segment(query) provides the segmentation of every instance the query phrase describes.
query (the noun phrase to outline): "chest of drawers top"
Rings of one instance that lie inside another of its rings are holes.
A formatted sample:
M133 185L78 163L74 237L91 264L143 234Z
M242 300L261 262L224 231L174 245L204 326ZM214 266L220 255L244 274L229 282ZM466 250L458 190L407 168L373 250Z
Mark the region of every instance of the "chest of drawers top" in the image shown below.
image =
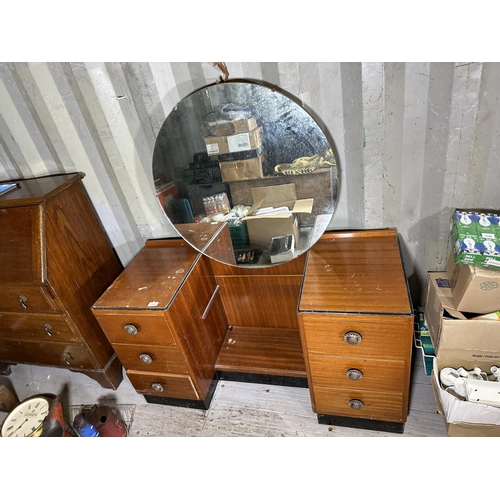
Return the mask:
M201 254L186 244L163 246L158 245L153 241L142 249L135 258L97 301L93 306L93 310L115 309L132 310L147 310L151 311L167 309L182 285L189 275L197 261L201 258Z
M406 315L413 314L403 267L396 230L383 230L325 233L309 252L306 265L298 312L328 312L370 314L397 314Z

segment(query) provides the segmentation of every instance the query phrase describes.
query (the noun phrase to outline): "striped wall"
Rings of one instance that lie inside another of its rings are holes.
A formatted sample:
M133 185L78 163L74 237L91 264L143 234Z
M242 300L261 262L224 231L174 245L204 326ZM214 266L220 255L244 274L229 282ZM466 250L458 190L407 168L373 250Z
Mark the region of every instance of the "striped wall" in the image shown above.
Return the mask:
M500 208L500 174L496 149L500 133L499 93L500 85L500 63L458 62L365 63L353 62L288 62L262 63L226 62L230 78L272 84L297 97L334 140L340 156L340 194L331 229L396 227L400 233L406 271L417 303L427 270L443 270L450 250L448 219L454 207ZM156 135L169 112L181 98L219 78L222 73L210 62L169 63L91 62L9 62L0 64L0 180L4 180L78 171L85 172L84 183L104 227L122 262L125 266L143 246L145 239L175 235L154 197L151 162Z

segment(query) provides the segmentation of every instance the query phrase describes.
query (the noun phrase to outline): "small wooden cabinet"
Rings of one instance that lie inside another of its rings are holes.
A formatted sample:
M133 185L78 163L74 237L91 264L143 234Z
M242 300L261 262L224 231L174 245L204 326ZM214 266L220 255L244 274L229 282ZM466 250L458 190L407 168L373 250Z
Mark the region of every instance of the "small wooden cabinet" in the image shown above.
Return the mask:
M318 415L319 422L331 425L344 425L396 432L403 432L407 416L412 348L413 313L402 263L396 232L391 230L344 233L326 233L310 251L308 256L298 309L298 314L302 343L306 358L307 371L313 409Z
M75 173L18 181L19 188L0 196L0 366L4 374L10 372L10 365L20 363L61 367L84 373L99 382L103 387L117 389L123 377L122 367L115 353L91 311L91 306L123 269L100 224L81 182L83 174Z
M215 363L228 329L228 325L219 292L220 287L216 283L208 259L181 240L149 240L132 262L94 305L92 309L126 370L127 375L137 392L142 393L149 402L204 408L208 408L216 385Z

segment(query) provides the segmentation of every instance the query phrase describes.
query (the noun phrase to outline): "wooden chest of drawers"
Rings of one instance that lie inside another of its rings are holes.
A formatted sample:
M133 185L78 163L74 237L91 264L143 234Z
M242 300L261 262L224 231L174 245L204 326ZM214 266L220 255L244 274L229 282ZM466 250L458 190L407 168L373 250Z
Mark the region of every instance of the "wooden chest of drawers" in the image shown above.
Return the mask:
M228 325L217 286L208 259L180 240L150 240L118 278L92 307L92 311L102 327L126 370L127 375L137 392L142 393L148 402L186 406L207 410L216 385L215 363L228 329Z
M310 251L307 260L298 308L299 325L302 343L306 358L306 367L313 409L318 415L318 422L326 424L359 427L396 432L403 432L407 416L412 347L413 313L402 263L396 231L391 230L326 233Z
M11 364L22 363L55 366L85 373L106 388L117 388L123 377L121 364L91 311L91 306L123 269L103 230L80 181L85 175L76 173L19 181L19 188L0 196L0 366L4 373L9 373Z

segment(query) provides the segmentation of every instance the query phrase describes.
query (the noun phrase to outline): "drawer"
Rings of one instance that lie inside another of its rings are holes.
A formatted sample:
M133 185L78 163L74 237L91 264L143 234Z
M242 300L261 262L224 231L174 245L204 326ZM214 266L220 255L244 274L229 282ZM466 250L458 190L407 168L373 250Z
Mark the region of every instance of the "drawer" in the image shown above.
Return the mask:
M406 363L402 361L390 361L355 358L351 359L310 355L309 360L309 365L313 386L335 387L341 389L350 389L387 392L403 393L406 386Z
M181 375L168 375L160 373L146 373L127 370L127 376L138 393L172 398L200 400L189 376Z
M82 369L93 369L95 368L89 358L85 347L77 344L67 345L63 343L55 342L20 341L4 339L0 338L0 360L6 362L52 366L77 370Z
M7 339L30 340L34 340L58 342L69 342L80 343L81 341L72 329L69 322L63 314L32 314L4 312L0 312L0 338Z
M374 358L408 360L411 352L411 343L413 323L413 317L402 317L320 314L299 314L299 321L304 335L308 353L335 356L344 356L350 358Z
M0 310L7 311L28 313L37 312L51 312L56 310L45 287L8 287L0 289Z
M128 344L118 344L114 343L113 347L117 355L124 367L128 370L155 372L161 373L164 372L182 374L187 374L188 370L181 354L177 346L169 346L163 347L159 346Z
M403 395L391 393L382 393L354 390L347 390L324 387L314 387L315 410L317 413L330 415L395 422L405 422L407 413L403 406ZM360 408L354 408L349 405L354 405L357 401L361 402Z
M94 315L97 319L106 336L111 343L119 343L126 344L133 343L147 345L174 345L176 342L172 336L163 312L145 314L141 311L127 312L118 311L108 312L104 312L100 310L93 310Z

